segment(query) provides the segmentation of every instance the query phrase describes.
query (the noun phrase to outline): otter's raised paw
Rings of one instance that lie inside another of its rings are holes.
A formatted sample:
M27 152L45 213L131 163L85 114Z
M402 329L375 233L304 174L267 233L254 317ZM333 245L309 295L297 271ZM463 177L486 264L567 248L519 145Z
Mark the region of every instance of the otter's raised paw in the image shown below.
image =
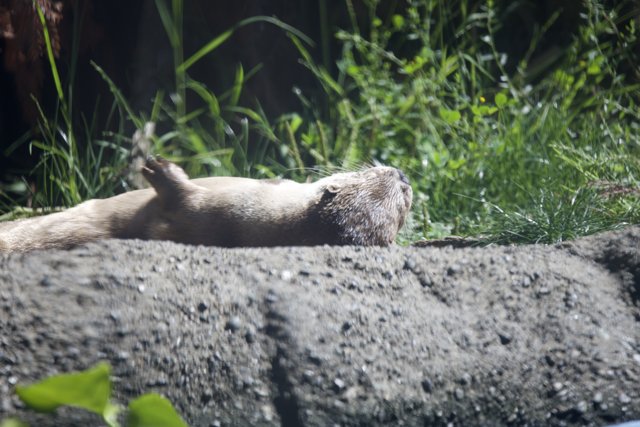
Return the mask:
M188 183L188 177L184 170L175 164L159 156L155 157L149 156L146 160L145 164L141 171L143 175L156 191L161 198L166 198L175 197L177 193L183 191L183 187Z
M144 166L142 169L142 173L152 186L156 187L157 184L163 185L188 181L188 177L184 170L175 164L159 156L148 156Z

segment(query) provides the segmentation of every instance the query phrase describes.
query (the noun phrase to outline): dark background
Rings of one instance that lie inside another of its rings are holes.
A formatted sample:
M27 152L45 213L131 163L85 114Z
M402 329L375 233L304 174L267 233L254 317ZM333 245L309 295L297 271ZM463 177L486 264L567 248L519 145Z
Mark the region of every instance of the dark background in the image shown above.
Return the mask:
M89 64L91 59L103 68L129 100L136 111L147 109L158 88L171 87L173 64L172 52L153 0L131 1L66 0L60 1L38 0L44 9L52 12L48 16L64 86L66 65L71 59L74 17L81 13L83 25L78 28L78 61L75 85L74 110L90 116L97 107L98 117L105 117L113 100L106 84ZM37 139L38 114L31 96L39 100L46 114L52 114L56 104L55 90L38 31L41 27L30 0L0 0L0 183L28 173L38 160L37 152L31 153L26 143L9 153L7 149L28 132ZM244 86L242 102L254 106L257 99L270 118L301 108L291 89L298 86L306 94L320 93L318 83L309 71L299 63L299 54L281 29L265 23L257 23L242 28L218 49L189 70L191 76L218 92L232 85L235 69L240 62L246 72L261 63L262 69ZM206 43L244 18L260 15L275 16L306 34L317 44L310 50L317 60L335 74L335 62L340 56L339 46L333 36L337 29L352 29L345 0L333 0L300 2L287 0L214 2L207 0L190 0L185 3L184 18L185 58ZM578 25L582 2L575 0L496 1L500 25L496 41L500 50L508 54L508 67L512 69L528 47L532 34L559 9L560 15L538 46L532 62L558 56L570 42ZM383 21L395 13L402 13L408 2L387 0L381 2L376 13ZM371 18L364 1L354 0L353 4L361 32L365 35ZM398 55L411 55L412 46L406 44L397 46ZM479 10L485 2L465 2ZM13 25L13 34L9 36L7 27Z

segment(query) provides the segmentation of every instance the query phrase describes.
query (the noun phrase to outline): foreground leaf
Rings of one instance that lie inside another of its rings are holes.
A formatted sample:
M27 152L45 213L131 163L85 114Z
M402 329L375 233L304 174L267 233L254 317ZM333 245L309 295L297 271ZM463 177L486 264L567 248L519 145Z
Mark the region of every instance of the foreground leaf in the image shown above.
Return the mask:
M106 363L100 363L94 367L82 372L56 375L30 386L17 386L16 391L21 400L32 409L43 412L51 412L60 406L67 405L86 409L102 416L107 407L111 393L110 372L110 366Z
M189 427L175 410L169 400L155 393L148 393L130 402L127 424L128 427Z
M0 423L0 427L30 427L25 423L15 418L10 418L8 419L2 420Z

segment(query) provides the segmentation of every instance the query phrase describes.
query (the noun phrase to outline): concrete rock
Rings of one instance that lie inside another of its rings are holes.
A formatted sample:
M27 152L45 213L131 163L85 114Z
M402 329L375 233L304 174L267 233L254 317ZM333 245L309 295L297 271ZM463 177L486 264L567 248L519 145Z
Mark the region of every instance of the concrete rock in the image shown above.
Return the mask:
M16 384L26 384L56 373L87 368L104 359L113 366L115 399L122 403L151 390L166 395L191 425L449 425L602 425L640 418L640 243L639 226L555 246L375 248L331 247L256 249L229 249L185 246L167 242L105 241L66 251L48 251L0 256L0 419L15 415L35 425L96 425L96 419L75 409L65 409L50 417L27 412L11 392Z

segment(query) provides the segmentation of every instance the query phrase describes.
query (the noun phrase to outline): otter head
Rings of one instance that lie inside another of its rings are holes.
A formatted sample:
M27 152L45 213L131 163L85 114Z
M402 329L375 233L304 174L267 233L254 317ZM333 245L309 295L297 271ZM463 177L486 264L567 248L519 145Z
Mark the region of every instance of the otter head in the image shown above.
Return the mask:
M317 207L321 222L337 233L337 244L352 245L376 245L385 246L393 243L410 209L412 200L412 190L406 175L396 168L377 166L359 172L334 174L317 182L322 192L321 199Z

